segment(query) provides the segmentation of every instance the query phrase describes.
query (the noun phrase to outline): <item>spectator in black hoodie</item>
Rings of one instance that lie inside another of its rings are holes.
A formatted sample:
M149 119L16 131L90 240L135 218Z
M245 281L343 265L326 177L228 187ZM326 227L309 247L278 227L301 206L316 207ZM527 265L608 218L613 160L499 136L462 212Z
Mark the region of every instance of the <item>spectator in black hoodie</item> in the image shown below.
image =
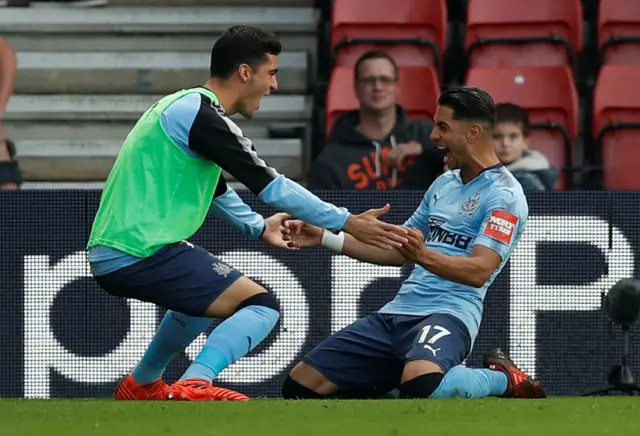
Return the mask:
M525 191L552 190L559 176L559 171L551 165L547 158L540 152L529 149L530 133L530 123L527 111L519 106L509 103L496 104L497 116L497 122L493 130L494 148L499 159L520 183Z
M401 106L396 103L398 92L398 67L393 58L383 51L369 51L361 56L354 67L355 91L360 108L346 113L339 117L333 125L329 135L329 143L312 165L308 177L308 188L315 190L383 190L390 189L413 190L426 190L443 171L443 153L428 139L433 126L425 120L409 120Z

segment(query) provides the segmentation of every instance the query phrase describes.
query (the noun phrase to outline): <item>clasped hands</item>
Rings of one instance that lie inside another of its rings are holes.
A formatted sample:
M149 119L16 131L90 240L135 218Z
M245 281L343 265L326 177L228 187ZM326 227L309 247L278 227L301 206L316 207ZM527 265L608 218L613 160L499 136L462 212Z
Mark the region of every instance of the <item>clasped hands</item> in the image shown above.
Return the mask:
M360 242L386 250L396 249L407 261L417 261L424 252L424 237L421 231L416 229L387 223L380 221L378 217L388 212L390 207L387 203L385 207L378 209L370 209L359 215L351 215L342 229ZM292 219L291 215L284 213L279 213L265 219L265 230L260 238L271 246L293 250L321 245L324 229L299 220Z

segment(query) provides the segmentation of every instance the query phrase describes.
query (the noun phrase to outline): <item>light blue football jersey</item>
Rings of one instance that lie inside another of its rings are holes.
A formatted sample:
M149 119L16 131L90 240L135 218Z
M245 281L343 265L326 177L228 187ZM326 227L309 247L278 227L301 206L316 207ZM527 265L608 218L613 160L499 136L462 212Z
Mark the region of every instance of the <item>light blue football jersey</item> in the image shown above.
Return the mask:
M406 226L419 229L425 237L425 246L441 253L453 256L470 256L473 246L480 243L501 255L502 261L483 287L476 288L446 280L417 265L410 276L404 282L394 299L380 309L379 313L418 315L445 313L455 316L466 325L473 341L477 337L483 310L483 303L487 289L504 266L524 230L528 216L528 205L522 187L508 170L503 165L496 165L485 170L466 185L462 181L459 170L449 171L440 176L427 191L419 207L406 222Z

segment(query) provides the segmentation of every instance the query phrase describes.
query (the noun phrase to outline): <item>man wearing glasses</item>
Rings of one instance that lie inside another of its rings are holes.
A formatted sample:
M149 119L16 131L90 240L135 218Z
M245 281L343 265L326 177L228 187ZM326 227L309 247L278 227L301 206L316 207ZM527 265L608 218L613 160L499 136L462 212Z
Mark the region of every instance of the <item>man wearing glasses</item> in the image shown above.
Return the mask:
M408 119L402 106L396 102L399 94L398 77L398 67L394 59L384 51L373 50L365 53L359 58L354 67L355 94L359 102L359 109L345 113L336 120L330 132L328 144L312 165L308 178L309 189L320 190L385 190L389 189L412 190L426 190L442 171L443 155L429 138L432 126L428 121Z

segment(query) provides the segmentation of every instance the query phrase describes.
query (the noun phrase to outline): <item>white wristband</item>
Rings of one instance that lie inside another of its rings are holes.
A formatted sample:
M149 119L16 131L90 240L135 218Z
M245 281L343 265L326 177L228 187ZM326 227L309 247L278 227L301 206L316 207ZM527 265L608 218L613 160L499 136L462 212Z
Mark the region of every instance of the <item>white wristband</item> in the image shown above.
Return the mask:
M336 252L341 253L343 249L345 238L344 232L341 232L337 235L325 229L323 232L321 244L323 247Z

